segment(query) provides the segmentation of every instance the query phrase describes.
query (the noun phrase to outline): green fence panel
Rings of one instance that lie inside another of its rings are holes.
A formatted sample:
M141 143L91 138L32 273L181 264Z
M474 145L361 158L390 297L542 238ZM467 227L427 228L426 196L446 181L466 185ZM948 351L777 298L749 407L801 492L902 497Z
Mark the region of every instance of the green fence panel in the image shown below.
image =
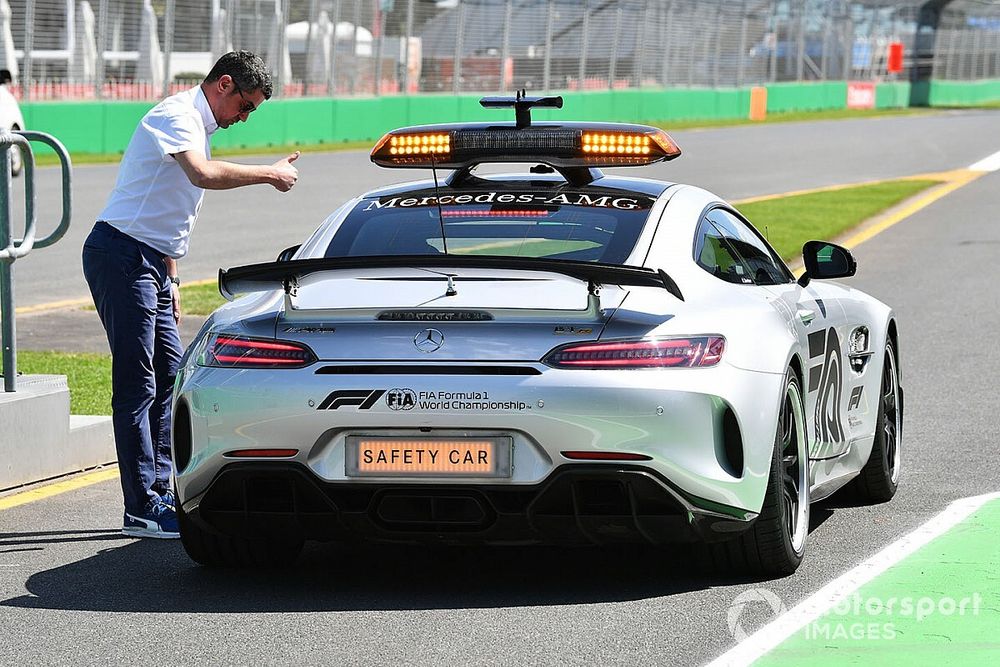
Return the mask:
M813 111L846 108L847 88L847 83L842 80L832 82L802 83L784 83L770 84L766 86L768 93L767 109L769 113L776 113L796 111Z
M108 104L80 103L27 103L22 106L22 114L28 129L46 132L58 138L70 153L105 153L104 136L104 120ZM32 147L37 153L53 153L49 147L36 143Z
M892 83L880 83L876 85L876 94L875 107L878 109L893 108L907 108L910 104L911 84L908 82L894 82Z
M512 109L482 109L478 95L435 94L370 98L315 98L270 100L250 116L249 121L215 133L212 144L216 148L265 148L295 144L316 144L352 142L374 142L390 129L405 126L465 121L478 122L509 122L515 117ZM642 122L669 125L671 121L747 118L751 88L687 88L583 91L563 91L563 109L534 109L531 116L538 120L560 120ZM152 103L98 102L37 102L21 105L27 127L57 135L72 153L122 153L142 115L149 109ZM876 85L876 108L900 108L923 101L933 106L981 104L1000 100L1000 80L968 82L934 81L922 88L903 81ZM846 108L846 82L841 81L801 83L768 84L768 113ZM40 153L50 149L39 146Z
M454 122L460 120L459 111L459 97L452 95L423 95L406 97L408 105L408 116L402 121L401 125L421 125Z
M1000 80L962 81L947 81L935 80L930 83L928 102L930 106L969 106L1000 101Z
M334 122L332 100L325 98L305 98L296 100L290 100L284 105L285 111L285 136L288 143L299 144L319 144L330 143L333 135L333 126Z
M738 88L736 89L720 89L716 91L717 95L716 106L716 118L725 119L744 119L749 116L750 94L750 88Z
M380 138L386 131L386 125L380 110L381 99L377 98L349 98L334 100L334 110L333 137L335 141L347 142L360 141L368 141L373 142Z
M220 128L212 135L212 144L215 149L226 148L236 148L267 147L283 145L287 142L288 138L286 126L287 102L268 101L250 115L247 122L239 122L225 129Z
M147 102L110 102L104 105L103 127L101 132L96 135L100 137L102 148L99 152L110 153L123 153L128 145L140 120L154 105Z

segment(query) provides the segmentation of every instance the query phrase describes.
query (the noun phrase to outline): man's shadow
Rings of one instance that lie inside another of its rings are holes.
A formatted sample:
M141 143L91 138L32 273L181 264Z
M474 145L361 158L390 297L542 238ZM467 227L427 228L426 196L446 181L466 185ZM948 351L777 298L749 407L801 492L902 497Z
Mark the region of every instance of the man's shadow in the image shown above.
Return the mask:
M178 541L134 540L117 546L111 540L122 536L97 534L94 538L109 541L109 546L91 557L30 575L24 585L29 594L1 601L0 606L83 611L216 613L275 611L300 612L321 611L483 608L608 602L660 597L735 582L699 569L692 545L663 548L620 546L593 548L518 547L446 548L388 545L309 544L296 564L283 570L202 568L189 559ZM34 550L27 538L10 545L15 550Z

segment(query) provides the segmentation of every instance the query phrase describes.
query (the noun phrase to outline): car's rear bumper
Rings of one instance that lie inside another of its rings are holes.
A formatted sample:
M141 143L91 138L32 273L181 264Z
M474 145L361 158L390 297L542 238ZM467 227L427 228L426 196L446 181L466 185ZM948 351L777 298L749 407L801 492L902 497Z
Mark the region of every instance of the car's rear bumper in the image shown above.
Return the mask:
M363 540L449 544L572 544L629 542L661 543L720 540L751 526L755 514L686 495L651 469L630 465L578 464L562 466L536 485L355 483L325 482L300 463L231 463L221 470L201 497L184 502L184 511L199 524L222 534L259 539L278 536L323 540Z

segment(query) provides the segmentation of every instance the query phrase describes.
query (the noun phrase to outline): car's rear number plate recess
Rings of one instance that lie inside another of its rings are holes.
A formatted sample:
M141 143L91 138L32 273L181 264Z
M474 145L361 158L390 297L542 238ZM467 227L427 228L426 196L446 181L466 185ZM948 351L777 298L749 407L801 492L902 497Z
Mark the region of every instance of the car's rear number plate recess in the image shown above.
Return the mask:
M377 477L396 476L419 477L473 477L506 478L511 476L511 458L512 438L507 436L471 438L380 436L355 435L346 437L346 475L352 477Z

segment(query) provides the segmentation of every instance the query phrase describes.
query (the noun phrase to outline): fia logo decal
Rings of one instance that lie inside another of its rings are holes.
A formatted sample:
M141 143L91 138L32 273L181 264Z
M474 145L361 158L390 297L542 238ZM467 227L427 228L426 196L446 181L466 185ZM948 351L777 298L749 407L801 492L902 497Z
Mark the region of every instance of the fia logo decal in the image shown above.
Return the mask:
M386 405L391 409L396 411L405 410L412 410L416 404L416 393L412 390L408 388L393 388L388 391L386 395Z

